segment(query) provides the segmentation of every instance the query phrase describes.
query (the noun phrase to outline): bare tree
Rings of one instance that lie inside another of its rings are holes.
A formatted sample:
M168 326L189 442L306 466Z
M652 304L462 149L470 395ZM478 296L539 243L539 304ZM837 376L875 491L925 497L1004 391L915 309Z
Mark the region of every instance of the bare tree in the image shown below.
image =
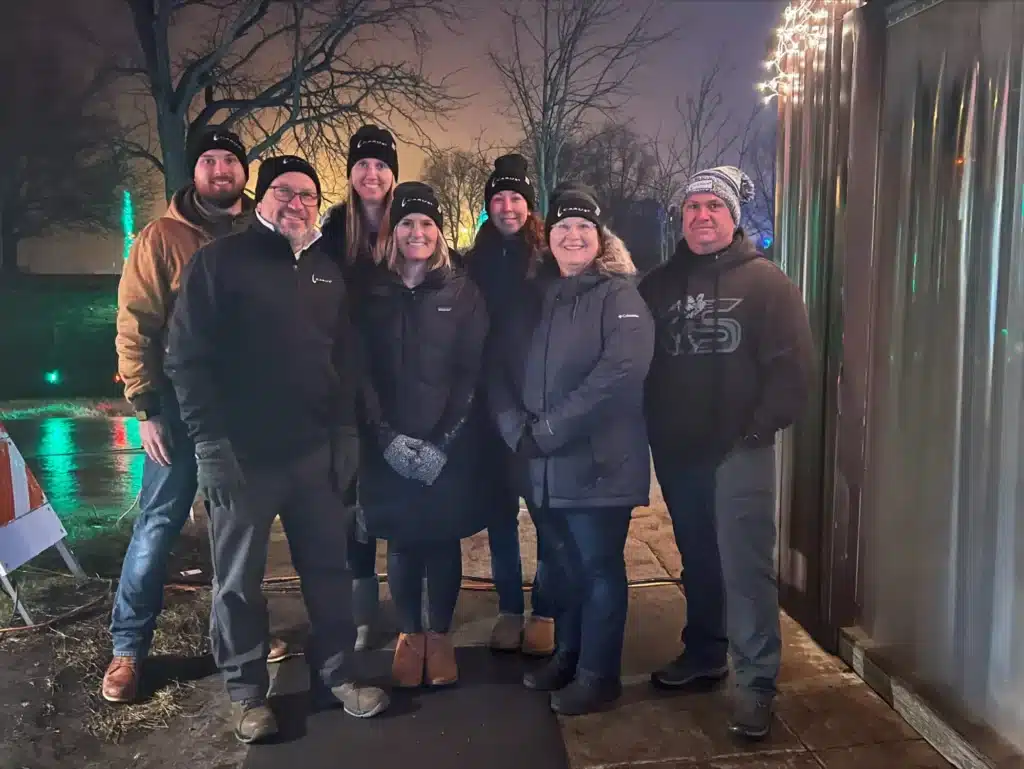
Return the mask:
M724 96L718 84L721 73L721 64L716 62L702 77L693 92L676 97L675 106L678 119L678 130L666 141L657 135L654 142L655 180L652 186L652 196L663 208L661 244L662 259L666 259L671 254L678 236L679 219L676 205L688 179L702 169L724 164L732 157L743 158L753 141L759 109L754 109L746 119L742 120L726 108Z
M130 11L139 52L114 69L118 76L131 79L135 86L138 136L129 149L163 173L168 197L190 178L184 161L187 129L222 122L251 141L250 160L283 142L312 157L328 157L343 163L350 134L360 123L370 119L395 127L396 122L410 125L424 138L417 121L442 115L455 105L446 79L433 80L423 73L421 55L426 38L424 24L428 16L447 24L456 17L451 0L150 0L121 0ZM402 51L395 57L381 57L381 51ZM157 147L150 145L155 134Z
M0 67L18 76L6 78L0 88L4 108L0 113L0 272L7 275L18 271L18 246L22 240L62 231L109 232L118 229L122 192L128 188L138 200L145 200L148 187L137 166L111 142L118 135L118 122L97 96L105 81L72 56L53 56L55 30L52 19L42 17L38 9L21 4L8 16L0 37Z
M656 160L645 139L639 135L627 124L610 122L584 137L578 144L572 142L566 147L563 165L565 178L578 180L593 188L603 206L608 209L611 226L620 225L631 213L638 202L651 196L651 189L656 180Z
M491 50L489 57L502 80L509 102L509 113L518 120L531 146L538 186L540 212L547 212L548 196L559 180L561 154L568 141L578 134L594 113L607 115L625 102L625 87L641 62L641 55L675 34L673 29L655 31L657 1L649 0L642 4L627 0L520 0L512 8L502 7L511 39L506 50Z
M444 218L446 235L450 244L459 249L467 247L472 241L478 212L482 209L484 188L490 173L489 167L481 154L457 148L448 148L430 152L425 162L422 174L423 180L435 190Z
M775 123L768 125L760 125L753 130L749 139L744 144L740 157L740 164L750 177L755 189L755 197L745 208L746 229L753 233L774 237L775 227L775 209L777 149L776 145L777 137Z

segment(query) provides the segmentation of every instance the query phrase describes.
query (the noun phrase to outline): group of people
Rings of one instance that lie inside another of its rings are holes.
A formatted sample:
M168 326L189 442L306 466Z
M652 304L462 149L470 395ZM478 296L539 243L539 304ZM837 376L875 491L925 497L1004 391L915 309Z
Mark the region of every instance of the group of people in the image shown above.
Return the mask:
M569 716L606 708L621 695L620 670L628 597L624 551L632 510L648 503L652 455L682 556L687 615L681 656L651 675L653 685L676 690L724 680L732 654L736 688L730 731L755 740L768 734L781 650L775 569L775 435L802 414L815 357L803 297L781 270L760 255L740 227L742 203L753 194L749 178L733 166L700 171L684 189L681 239L672 258L637 282L633 260L590 189L569 184L554 190L542 218L526 160L516 153L499 157L483 191L488 217L464 256L445 243L438 195L424 182L399 182L398 151L391 132L368 124L350 138L347 200L319 215L323 200L319 175L305 159L284 155L263 160L250 201L245 146L224 127L207 128L188 138L193 182L174 196L166 213L139 233L120 283L117 343L120 373L138 418L146 455L139 509L112 612L113 655L101 691L109 702L133 702L161 606L167 558L199 490L209 510L213 576L210 632L213 654L232 703L236 736L245 743L266 740L278 730L267 701L268 663L289 656L288 644L271 637L262 586L272 522L281 518L311 623L306 653L314 706L339 706L355 717L371 717L388 708L388 693L360 682L351 652L370 646L378 601L377 541L387 540L387 580L400 632L391 667L397 687L446 686L459 680L451 627L462 580L461 539L487 530L499 609L490 644L547 659L524 676L524 686L549 693L552 710ZM537 530L538 566L527 617L517 528L522 498Z

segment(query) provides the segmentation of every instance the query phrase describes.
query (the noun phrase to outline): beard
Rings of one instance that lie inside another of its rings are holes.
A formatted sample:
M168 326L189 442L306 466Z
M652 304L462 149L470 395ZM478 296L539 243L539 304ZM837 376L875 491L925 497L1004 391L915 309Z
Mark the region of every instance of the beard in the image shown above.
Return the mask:
M236 189L221 189L213 188L212 185L203 189L198 189L199 195L206 204L219 209L230 209L240 200L244 191L244 186Z

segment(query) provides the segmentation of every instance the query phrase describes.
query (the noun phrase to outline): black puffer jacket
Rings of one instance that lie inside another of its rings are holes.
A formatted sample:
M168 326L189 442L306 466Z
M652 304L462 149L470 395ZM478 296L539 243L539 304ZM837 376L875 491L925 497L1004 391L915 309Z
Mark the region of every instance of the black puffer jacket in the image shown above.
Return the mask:
M373 262L371 254L363 252L350 260L347 253L347 203L342 203L333 206L325 213L321 221L322 242L324 250L336 261L343 274L354 308L378 273L386 269Z
M359 483L359 494L369 536L405 541L460 538L474 534L486 526L486 511L480 502L482 490L479 468L480 411L476 398L488 321L481 293L464 272L456 269L431 271L422 284L409 290L394 273L379 271L363 296L357 321L368 375L364 384L364 458ZM383 451L395 433L430 441L446 452L449 461L432 486L400 477L384 460Z
M500 431L509 448L520 448L526 431L544 455L532 457L520 450L512 460L520 494L537 506L574 507L638 506L649 502L650 464L643 414L643 386L653 352L654 336L653 321L630 276L632 263L623 242L606 230L604 252L596 265L582 275L563 279L549 262L538 277L537 301L527 303L504 328L500 354L494 360L488 376L489 400Z

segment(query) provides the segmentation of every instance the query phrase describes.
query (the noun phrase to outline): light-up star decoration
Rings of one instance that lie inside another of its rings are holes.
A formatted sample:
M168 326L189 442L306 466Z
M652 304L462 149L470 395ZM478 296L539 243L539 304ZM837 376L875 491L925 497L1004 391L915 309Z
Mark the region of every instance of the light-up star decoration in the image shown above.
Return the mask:
M798 97L801 90L799 69L806 53L811 52L816 55L826 49L830 29L834 22L847 12L863 5L864 0L793 0L784 11L782 24L776 31L776 45L774 55L763 65L772 74L770 79L757 85L757 89L763 93L766 104L776 97Z

